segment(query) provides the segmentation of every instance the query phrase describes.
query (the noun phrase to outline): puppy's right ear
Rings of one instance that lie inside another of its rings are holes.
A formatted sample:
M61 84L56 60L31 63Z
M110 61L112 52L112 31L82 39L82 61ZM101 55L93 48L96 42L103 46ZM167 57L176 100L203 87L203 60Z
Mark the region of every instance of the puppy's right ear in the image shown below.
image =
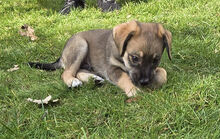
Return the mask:
M164 28L161 24L157 24L158 26L158 36L163 39L164 47L165 48L166 48L168 56L170 60L172 59L171 52L172 36L171 32L165 29Z
M140 34L141 28L140 30L140 26L139 26L137 21L132 21L118 25L117 26L113 28L113 38L116 44L116 46L117 46L121 56L123 57L126 50L127 45L130 40L131 40L133 36L134 37Z
M171 54L171 50L172 36L171 32L167 30L165 30L165 33L163 37L164 44L168 54L169 59L171 60L172 58Z

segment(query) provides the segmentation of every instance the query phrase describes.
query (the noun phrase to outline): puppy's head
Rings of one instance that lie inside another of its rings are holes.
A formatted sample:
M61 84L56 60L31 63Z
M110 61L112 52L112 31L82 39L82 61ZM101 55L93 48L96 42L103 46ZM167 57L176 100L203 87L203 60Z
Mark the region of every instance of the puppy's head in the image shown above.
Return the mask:
M154 75L155 69L156 69L160 62L161 57L165 48L167 52L169 58L171 61L171 45L172 37L171 32L163 28L164 27L160 24L154 23L141 23L136 21L132 21L130 22L121 24L113 28L113 36L115 43L122 58L127 71L128 72L131 79L136 85L147 85L152 79Z

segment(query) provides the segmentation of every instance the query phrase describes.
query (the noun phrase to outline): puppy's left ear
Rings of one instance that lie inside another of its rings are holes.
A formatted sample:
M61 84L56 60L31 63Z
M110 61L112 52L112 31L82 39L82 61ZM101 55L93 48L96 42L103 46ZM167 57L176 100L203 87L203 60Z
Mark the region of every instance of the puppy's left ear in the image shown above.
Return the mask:
M158 35L163 39L164 47L165 48L166 48L168 56L171 61L172 58L171 52L172 40L172 33L168 30L164 29L162 25L159 24L159 28Z
M136 21L131 21L129 22L120 24L113 28L113 38L116 44L116 45L118 48L120 55L123 57L126 50L127 45L130 40L134 37L140 34L140 30L141 31L139 23Z

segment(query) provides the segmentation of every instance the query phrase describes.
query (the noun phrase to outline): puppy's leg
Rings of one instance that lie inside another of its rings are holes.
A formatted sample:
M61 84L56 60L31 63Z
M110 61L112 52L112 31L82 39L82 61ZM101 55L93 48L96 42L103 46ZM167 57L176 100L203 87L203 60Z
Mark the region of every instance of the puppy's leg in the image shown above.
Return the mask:
M156 67L154 78L153 76L152 84L150 84L150 87L155 88L159 88L160 87L167 82L167 73L165 69L158 67L157 69Z
M83 39L79 37L75 37L77 38L74 38L68 42L67 41L67 45L66 45L62 55L62 60L64 61L64 65L65 69L62 75L62 78L65 84L67 84L68 87L76 87L82 84L82 82L78 79L76 78L76 74L78 71L82 62L83 61L87 54L88 49L88 45L87 42Z
M76 69L71 68L66 70L65 70L62 75L63 76L61 76L65 84L69 87L77 87L83 84L82 83L79 79L78 79L73 76L74 74L72 73L76 72L74 70Z
M118 86L125 92L128 97L130 97L135 96L138 90L139 90L132 82L130 78L127 73L123 71L119 68L115 67L111 67L110 69L109 67L108 75L109 79Z
M78 71L76 75L77 78L83 82L88 82L90 78L92 78L96 81L98 81L100 83L104 81L104 79L94 74L89 72L90 71L84 70L82 70L82 69Z

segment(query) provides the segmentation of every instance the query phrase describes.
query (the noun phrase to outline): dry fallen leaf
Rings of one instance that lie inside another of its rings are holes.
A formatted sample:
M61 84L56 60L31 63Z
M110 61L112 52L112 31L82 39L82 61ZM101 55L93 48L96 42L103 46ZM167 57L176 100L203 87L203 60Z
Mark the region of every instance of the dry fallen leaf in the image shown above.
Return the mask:
M21 36L25 36L30 37L32 41L37 40L37 38L39 37L35 36L34 29L29 26L25 24L22 26L21 27L21 28L19 32L19 33Z
M18 65L14 65L14 67L7 70L9 72L15 71L19 69Z
M51 102L53 103L57 103L59 100L60 99L51 100L52 98L52 96L50 95L45 98L46 99L40 100L29 98L27 100L27 101L32 102L38 104L47 104Z
M132 15L127 15L127 18L130 18L131 16Z
M133 97L128 99L127 98L126 103L130 103L138 101L140 98L141 97Z

